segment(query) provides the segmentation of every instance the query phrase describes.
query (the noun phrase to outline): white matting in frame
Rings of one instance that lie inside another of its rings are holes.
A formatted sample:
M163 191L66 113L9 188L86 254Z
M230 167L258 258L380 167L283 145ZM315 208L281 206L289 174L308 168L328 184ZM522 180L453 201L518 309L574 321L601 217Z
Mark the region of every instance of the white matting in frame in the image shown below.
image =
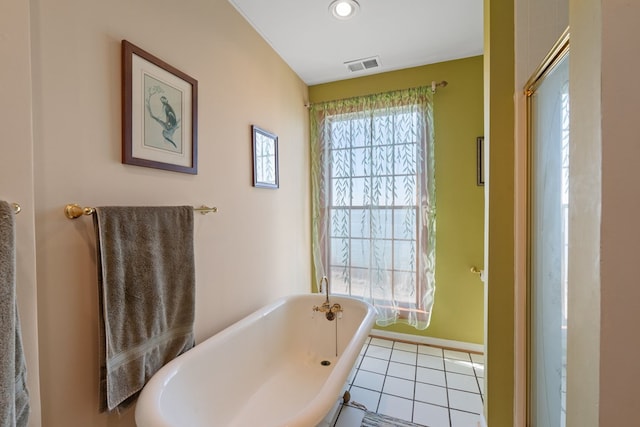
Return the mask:
M197 81L130 43L123 40L123 77L124 81L123 104L123 163L195 174L197 173L197 139L196 135L197 91Z

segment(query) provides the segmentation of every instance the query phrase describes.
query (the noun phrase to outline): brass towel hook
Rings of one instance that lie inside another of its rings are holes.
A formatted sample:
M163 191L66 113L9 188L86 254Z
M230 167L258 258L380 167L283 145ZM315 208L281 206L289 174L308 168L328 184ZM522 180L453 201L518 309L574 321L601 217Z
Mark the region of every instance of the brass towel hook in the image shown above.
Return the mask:
M476 266L472 266L471 268L470 266L470 272L474 274L478 275L479 279L484 283L486 283L486 278L485 271L481 269Z

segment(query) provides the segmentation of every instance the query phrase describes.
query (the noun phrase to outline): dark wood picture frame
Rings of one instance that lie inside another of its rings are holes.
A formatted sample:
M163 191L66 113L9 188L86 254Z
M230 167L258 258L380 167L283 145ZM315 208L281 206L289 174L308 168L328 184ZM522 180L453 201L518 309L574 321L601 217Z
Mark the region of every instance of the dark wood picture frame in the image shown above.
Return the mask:
M191 174L197 174L197 100L198 84L196 80L142 49L122 39L122 163Z
M477 186L484 186L485 182L485 176L484 153L484 138L482 135L481 137L477 137L476 141L477 161Z
M252 125L252 142L253 164L253 186L260 188L268 188L275 189L279 188L279 167L278 144L278 136L257 126Z

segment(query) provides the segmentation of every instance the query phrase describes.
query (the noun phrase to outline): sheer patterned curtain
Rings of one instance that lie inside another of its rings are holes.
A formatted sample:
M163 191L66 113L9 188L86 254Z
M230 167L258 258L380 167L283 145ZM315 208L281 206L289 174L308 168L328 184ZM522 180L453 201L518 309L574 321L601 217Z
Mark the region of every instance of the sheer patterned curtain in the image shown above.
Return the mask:
M329 278L332 292L363 298L374 305L378 312L378 325L385 326L398 322L407 323L420 330L429 326L435 291L435 203L432 88L425 87L315 104L310 108L312 168L312 200L313 250L316 285L324 275Z

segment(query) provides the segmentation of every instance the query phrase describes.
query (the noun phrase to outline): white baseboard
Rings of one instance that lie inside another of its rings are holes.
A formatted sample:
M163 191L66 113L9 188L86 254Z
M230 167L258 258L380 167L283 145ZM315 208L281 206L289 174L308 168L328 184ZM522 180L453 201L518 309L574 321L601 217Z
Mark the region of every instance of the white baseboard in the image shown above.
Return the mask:
M477 353L484 353L484 346L480 344L470 343L465 342L420 336L395 332L386 331L378 329L372 329L370 333L371 336L376 337L428 345Z

